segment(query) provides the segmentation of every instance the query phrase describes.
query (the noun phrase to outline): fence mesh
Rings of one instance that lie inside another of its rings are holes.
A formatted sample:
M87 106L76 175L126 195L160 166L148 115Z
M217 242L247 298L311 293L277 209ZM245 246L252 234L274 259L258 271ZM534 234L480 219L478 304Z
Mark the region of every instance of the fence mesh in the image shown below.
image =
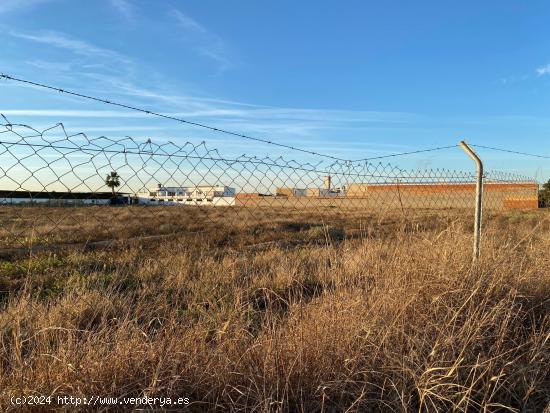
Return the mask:
M266 157L242 156L229 158L204 143L178 145L171 143L139 142L131 138L114 140L103 136L92 138L83 133L69 134L61 123L41 131L26 125L10 123L4 116L0 128L0 207L3 223L0 235L0 248L57 243L97 241L114 238L123 233L129 237L169 234L179 231L199 231L208 224L238 225L267 222L282 216L308 214L326 220L342 216L353 217L393 210L404 215L412 211L454 209L474 209L475 173L444 169L405 170L387 163L373 163L366 161L322 161L308 162ZM538 184L530 178L502 172L487 172L484 178L484 209L497 211L537 207Z

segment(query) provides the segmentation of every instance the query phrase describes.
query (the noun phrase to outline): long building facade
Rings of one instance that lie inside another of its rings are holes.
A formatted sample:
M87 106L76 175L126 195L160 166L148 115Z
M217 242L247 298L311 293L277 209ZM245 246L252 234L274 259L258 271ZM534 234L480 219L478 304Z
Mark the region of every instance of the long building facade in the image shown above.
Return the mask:
M227 186L206 186L180 187L171 187L159 185L158 186L137 194L139 204L158 205L179 205L230 206L235 205L235 197L236 193L235 189Z
M381 205L394 204L411 208L419 207L424 208L439 208L468 207L473 205L476 187L475 183L445 183L436 182L432 183L407 183L373 184L352 183L346 189L346 198L360 199L377 203ZM483 184L484 198L484 208L497 210L518 209L533 209L538 208L538 184L534 182L487 182Z

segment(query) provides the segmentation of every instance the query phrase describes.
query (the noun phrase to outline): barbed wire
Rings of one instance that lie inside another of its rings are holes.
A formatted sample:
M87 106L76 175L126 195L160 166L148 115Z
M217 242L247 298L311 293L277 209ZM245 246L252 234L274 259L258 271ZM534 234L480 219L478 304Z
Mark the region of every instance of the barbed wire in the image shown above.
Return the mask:
M179 122L185 124L206 129L217 132L245 139L259 142L280 147L291 150L321 157L342 161L349 160L325 154L314 151L276 142L266 139L252 136L237 132L231 131L197 122L191 121L178 117L154 111L141 108L131 105L120 103L112 100L100 98L41 83L15 77L2 73L0 77L4 79L22 83L62 93L81 98L90 100L139 112L146 114Z

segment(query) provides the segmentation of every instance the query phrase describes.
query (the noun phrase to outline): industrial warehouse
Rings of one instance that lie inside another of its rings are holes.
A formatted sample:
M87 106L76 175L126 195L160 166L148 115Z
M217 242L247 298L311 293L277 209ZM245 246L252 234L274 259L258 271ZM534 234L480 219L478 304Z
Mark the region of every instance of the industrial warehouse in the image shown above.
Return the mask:
M476 186L474 183L455 183L439 182L419 183L396 182L392 183L351 183L338 189L322 188L278 188L275 197L268 197L257 194L237 194L237 205L248 206L277 206L303 208L312 207L326 207L346 209L353 208L383 209L400 208L428 208L432 209L467 208L474 202ZM484 208L496 210L523 209L533 209L538 208L538 185L534 182L512 182L508 183L488 182L484 184Z

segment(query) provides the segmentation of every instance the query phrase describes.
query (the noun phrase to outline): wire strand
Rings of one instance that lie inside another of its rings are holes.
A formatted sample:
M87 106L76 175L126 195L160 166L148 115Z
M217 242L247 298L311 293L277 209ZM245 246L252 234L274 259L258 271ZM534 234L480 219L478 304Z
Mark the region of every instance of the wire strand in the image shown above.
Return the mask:
M470 145L479 148L487 149L492 150L509 153L521 155L526 156L535 157L545 159L550 159L550 156L544 155L533 154L529 153L512 150L507 149L503 148L492 147L488 146L475 144Z
M375 160L394 157L407 155L420 153L429 152L447 149L458 147L459 145L455 144L455 145L444 146L425 149L399 153L381 156L375 157L366 158L357 160L358 161L366 161Z
M14 77L7 74L1 73L0 78L30 85L41 88L50 90L102 103L140 112L145 114L159 117L202 128L221 133L280 147L291 150L340 161L349 161L351 160L328 155L305 149L279 143L266 139L251 136L211 126L197 122L187 120L177 117L117 102L110 100L95 97L40 83L24 79Z

